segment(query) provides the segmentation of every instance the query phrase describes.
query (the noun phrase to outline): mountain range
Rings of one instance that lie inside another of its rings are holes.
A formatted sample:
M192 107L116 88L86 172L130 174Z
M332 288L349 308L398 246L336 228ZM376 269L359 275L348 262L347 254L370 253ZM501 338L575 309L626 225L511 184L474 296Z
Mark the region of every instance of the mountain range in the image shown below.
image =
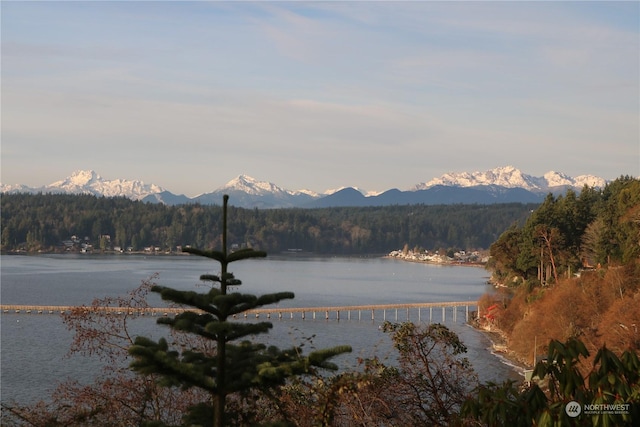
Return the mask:
M438 178L418 184L406 191L391 189L378 194L368 195L353 187L331 190L321 194L306 190L286 190L272 183L258 180L246 175L240 175L217 189L191 198L181 194L175 194L159 186L136 180L106 180L93 170L81 170L73 172L68 178L40 187L29 187L25 185L0 185L0 193L56 193L89 194L108 197L120 196L145 202L172 205L195 203L206 205L221 204L222 194L229 194L233 205L246 208L310 208L352 206L374 206L420 204L484 204L517 202L522 203L539 203L548 193L560 194L571 188L578 191L585 186L601 188L607 184L607 180L591 175L573 177L557 172L547 172L542 178L525 174L513 166L504 166L481 172L447 173Z

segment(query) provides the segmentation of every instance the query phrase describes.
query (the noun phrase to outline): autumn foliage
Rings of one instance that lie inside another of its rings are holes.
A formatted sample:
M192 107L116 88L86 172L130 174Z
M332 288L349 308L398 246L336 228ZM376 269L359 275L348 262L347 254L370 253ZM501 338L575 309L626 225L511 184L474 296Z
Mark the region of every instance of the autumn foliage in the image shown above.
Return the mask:
M546 352L548 343L552 340L566 341L571 338L577 338L583 341L592 355L604 345L619 355L625 350L640 351L640 272L637 263L630 263L625 266L583 274L578 278L564 280L552 288L537 288L528 293L525 288L519 288L512 292L504 291L491 296L486 296L484 300L500 305L492 325L504 332L509 347L524 363L533 364L534 353L539 356ZM592 360L586 358L587 364Z

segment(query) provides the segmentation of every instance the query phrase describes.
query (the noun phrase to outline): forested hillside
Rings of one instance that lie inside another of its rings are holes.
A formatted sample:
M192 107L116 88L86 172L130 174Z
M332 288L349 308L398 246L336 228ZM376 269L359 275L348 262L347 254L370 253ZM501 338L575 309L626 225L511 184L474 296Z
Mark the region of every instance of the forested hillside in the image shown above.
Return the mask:
M538 205L515 204L489 205L447 205L429 206L421 205L382 207L254 210L230 207L229 241L240 246L247 245L274 253L295 249L322 254L382 254L407 245L428 249L486 249L512 224L521 224ZM50 251L79 250L79 244L86 241L92 245L94 251L120 249L138 251L151 247L164 251L175 250L177 246L191 246L205 248L220 246L221 207L195 204L168 206L131 201L124 198L99 198L87 195L17 194L3 194L2 199L2 250ZM70 242L72 236L77 237L73 246Z
M542 204L532 213L523 226L514 225L504 233L491 245L492 269L496 280L500 282L522 283L527 282L531 285L538 283L557 283L561 277L566 277L584 267L588 268L607 265L620 265L637 259L640 252L640 238L638 232L640 224L640 180L629 177L621 177L600 190L586 187L579 195L570 190L562 196L549 195Z
M551 339L562 341L575 338L583 341L592 356L603 345L619 354L625 350L640 351L640 210L640 179L621 177L600 191L586 190L578 196L570 192L560 197L549 196L541 206L533 212L524 225L511 227L490 248L491 260L489 266L493 271L494 280L505 285L498 293L486 297L480 309L487 315L486 321L504 332L510 348L527 362L531 362L534 354L542 355Z

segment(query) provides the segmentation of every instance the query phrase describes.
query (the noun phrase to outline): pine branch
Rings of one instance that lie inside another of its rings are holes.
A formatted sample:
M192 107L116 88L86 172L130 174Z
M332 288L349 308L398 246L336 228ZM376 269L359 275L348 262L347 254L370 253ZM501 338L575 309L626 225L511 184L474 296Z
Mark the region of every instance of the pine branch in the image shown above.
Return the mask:
M205 331L210 334L221 338L226 342L233 341L244 337L266 333L274 326L270 322L248 323L213 322L210 322L205 326Z
M208 250L203 250L195 248L189 248L183 248L182 251L188 253L205 257L216 260L221 263L225 262L226 257L224 253L220 251Z
M150 289L154 292L160 293L162 299L170 301L177 304L190 306L208 313L218 318L221 318L221 312L216 306L211 304L220 294L217 289L211 289L209 293L203 294L192 291L183 291L161 286L155 286Z
M168 386L181 385L186 388L195 386L213 393L217 393L217 386L215 380L215 369L211 366L209 358L201 354L199 355L195 352L184 352L181 360L177 351L169 351L166 340L162 337L157 343L145 337L137 337L134 345L128 350L135 360L130 365L133 370L143 375L158 374L163 378L162 384Z
M226 259L228 263L234 262L235 261L253 258L263 258L267 256L267 253L263 251L259 251L248 248L242 249L228 254Z
M266 251L260 251L249 248L242 249L226 254L221 251L209 250L205 250L194 248L182 248L183 252L206 257L218 261L218 262L227 264L235 261L253 258L263 258L267 256Z
M200 280L203 281L221 282L220 276L208 274L204 274L200 276Z

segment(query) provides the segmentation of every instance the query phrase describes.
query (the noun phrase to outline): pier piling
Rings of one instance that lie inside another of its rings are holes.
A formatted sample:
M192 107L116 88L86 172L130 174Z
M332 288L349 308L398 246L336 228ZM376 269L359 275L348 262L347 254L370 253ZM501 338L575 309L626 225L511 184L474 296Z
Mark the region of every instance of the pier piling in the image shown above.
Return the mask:
M294 319L294 314L299 313L302 320L306 319L307 312L311 313L312 319L316 321L316 314L324 312L326 322L331 319L331 312L335 311L335 321L341 321L341 312L346 312L346 319L352 321L352 311L357 313L357 320L362 321L362 311L371 310L371 321L375 321L377 310L382 312L382 321L388 321L387 310L395 310L395 322L400 321L399 310L403 308L406 310L406 321L411 321L412 315L411 310L417 310L417 321L422 323L422 308L429 308L429 323L433 323L433 309L439 307L442 311L442 322L446 323L446 308L450 306L453 310L451 320L456 324L458 307L465 307L465 322L469 321L470 306L477 307L477 302L466 302L409 303L381 305L291 308L284 308L270 309L266 308L249 310L241 314L244 319L265 317L270 320L273 312L281 321L287 311L290 319ZM134 316L155 316L161 314L166 317L175 315L188 311L200 312L198 310L174 307L149 307L129 308L105 306L100 307L90 306L64 306L14 305L0 304L0 311L3 315L50 314L63 314L79 309L107 314Z

